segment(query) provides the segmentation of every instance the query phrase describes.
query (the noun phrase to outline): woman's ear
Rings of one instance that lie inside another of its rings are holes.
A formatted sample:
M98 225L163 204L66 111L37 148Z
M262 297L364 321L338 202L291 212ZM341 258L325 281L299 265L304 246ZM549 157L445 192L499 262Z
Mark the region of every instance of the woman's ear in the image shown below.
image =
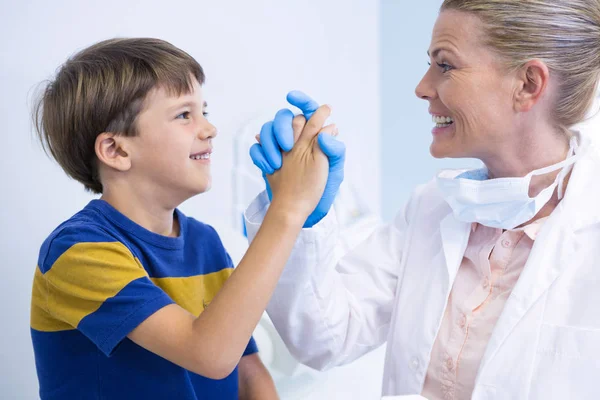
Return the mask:
M532 109L540 100L547 90L550 74L549 70L546 64L540 60L531 60L525 64L519 69L517 77L518 83L515 93L515 110L521 112L526 112Z
M119 171L128 171L131 167L131 160L127 148L128 146L127 137L109 132L104 132L97 136L95 143L95 152L97 157L100 162L109 167Z

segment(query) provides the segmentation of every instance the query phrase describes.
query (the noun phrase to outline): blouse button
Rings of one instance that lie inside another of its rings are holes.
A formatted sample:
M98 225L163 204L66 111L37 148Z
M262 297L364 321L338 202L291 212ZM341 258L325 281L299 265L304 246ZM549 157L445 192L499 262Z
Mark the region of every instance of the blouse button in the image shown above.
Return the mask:
M411 361L410 366L411 369L416 372L418 370L419 366L419 360L417 358L413 358Z
M452 371L454 366L454 362L453 361L451 358L448 358L446 361L446 366L449 371Z
M467 320L465 315L463 315L459 318L458 323L458 324L460 328L464 328L466 325Z

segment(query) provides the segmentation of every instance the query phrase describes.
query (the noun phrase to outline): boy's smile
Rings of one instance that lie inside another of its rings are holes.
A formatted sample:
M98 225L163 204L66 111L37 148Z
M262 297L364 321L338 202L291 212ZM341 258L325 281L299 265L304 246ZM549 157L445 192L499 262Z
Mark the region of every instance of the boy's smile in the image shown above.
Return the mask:
M195 78L190 93L176 94L159 87L150 91L145 101L144 108L138 117L137 124L139 135L130 138L132 168L128 171L138 184L144 185L146 190L150 188L169 203L176 206L190 197L209 190L211 185L210 163L213 149L212 140L217 134L216 128L206 119L206 103L203 98L202 87Z

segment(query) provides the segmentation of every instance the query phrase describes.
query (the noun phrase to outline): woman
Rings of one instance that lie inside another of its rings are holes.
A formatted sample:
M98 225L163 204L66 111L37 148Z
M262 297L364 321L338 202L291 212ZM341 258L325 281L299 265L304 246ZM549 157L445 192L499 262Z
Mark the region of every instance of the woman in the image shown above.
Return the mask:
M596 0L445 0L436 22L429 50L431 65L416 89L417 96L429 102L435 124L430 153L435 157L477 157L486 167L476 171L445 171L428 184L418 187L392 223L380 229L338 263L334 258L336 224L332 212L301 235L267 311L291 352L304 364L321 369L348 363L387 341L383 395L421 394L430 399L600 399L600 388L594 380L600 376L600 314L594 306L600 304L600 192L597 182L600 171L600 157L590 141L570 128L583 120L592 103L600 72L600 2ZM254 237L269 201L266 195L260 195L246 213L249 238Z

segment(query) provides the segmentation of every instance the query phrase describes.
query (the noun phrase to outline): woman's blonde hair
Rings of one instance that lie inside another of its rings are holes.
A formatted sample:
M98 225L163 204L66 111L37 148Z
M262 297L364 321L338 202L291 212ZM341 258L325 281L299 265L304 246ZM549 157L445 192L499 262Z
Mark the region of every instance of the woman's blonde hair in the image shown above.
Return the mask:
M538 59L546 63L551 73L558 77L558 90L554 112L555 123L562 129L567 129L585 119L586 113L591 106L596 92L600 75L600 0L445 0L442 5L440 11L453 10L475 14L483 22L486 35L483 42L506 61L508 69L516 69L533 59Z

